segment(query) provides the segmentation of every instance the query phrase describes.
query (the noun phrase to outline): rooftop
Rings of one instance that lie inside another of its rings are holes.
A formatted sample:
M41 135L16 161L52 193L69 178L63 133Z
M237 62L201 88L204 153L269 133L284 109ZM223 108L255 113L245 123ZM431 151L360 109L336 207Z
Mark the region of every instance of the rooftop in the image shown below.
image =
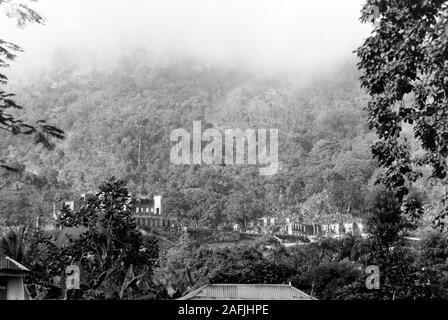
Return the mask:
M29 272L29 270L25 267L16 261L6 256L0 256L0 275L17 274L21 274Z
M201 287L193 291L178 300L318 300L290 285L280 284L210 284Z

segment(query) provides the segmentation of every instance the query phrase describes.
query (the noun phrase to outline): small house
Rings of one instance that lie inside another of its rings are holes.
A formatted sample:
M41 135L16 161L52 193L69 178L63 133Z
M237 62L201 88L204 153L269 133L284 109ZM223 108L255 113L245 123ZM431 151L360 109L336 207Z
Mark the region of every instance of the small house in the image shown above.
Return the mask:
M29 295L24 285L24 277L28 274L29 270L25 267L16 261L8 257L4 256L0 256L0 300L29 300Z

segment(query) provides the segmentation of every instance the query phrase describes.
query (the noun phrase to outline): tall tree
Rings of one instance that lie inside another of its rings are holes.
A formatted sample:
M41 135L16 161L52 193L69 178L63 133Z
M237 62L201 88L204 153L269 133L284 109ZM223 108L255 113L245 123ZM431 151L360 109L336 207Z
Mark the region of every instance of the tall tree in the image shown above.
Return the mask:
M256 199L254 195L248 192L244 194L236 192L229 196L225 205L225 211L232 221L240 224L242 228L246 228L249 222L254 221L262 216L267 213L266 204L262 200Z
M443 185L448 185L447 163L448 151L448 53L448 0L405 1L397 0L368 0L363 9L361 18L363 22L374 21L375 27L371 35L357 51L360 60L358 66L362 72L361 81L371 98L367 106L369 115L368 122L371 129L375 129L379 139L372 149L381 166L386 169L380 180L389 187L395 190L398 197L406 203L410 185L422 176L421 167L426 166L432 168L431 178ZM409 125L413 131L414 138L419 141L423 152L418 156L413 155L402 130ZM445 198L445 204L436 221L442 227L448 214L448 203ZM419 212L414 205L406 206L408 213Z

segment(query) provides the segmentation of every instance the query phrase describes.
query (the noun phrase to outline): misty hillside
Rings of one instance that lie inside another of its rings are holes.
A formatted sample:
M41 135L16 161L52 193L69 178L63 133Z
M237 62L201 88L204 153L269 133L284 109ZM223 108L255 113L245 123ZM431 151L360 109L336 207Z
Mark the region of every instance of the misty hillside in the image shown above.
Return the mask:
M26 120L43 119L58 126L66 132L68 137L51 152L24 144L22 139L5 135L1 140L2 157L16 161L26 167L26 171L42 177L52 175L47 180L75 193L92 191L106 178L113 175L126 181L130 191L143 196L161 192L174 213L187 215L200 225L214 226L231 221L245 221L264 214L292 213L306 221L333 220L343 214L356 215L361 214L367 187L376 166L371 157L369 148L374 138L367 128L363 109L366 99L359 87L358 76L354 63L341 64L337 71L308 81L306 85L299 85L287 77L261 76L237 70L205 65L192 61L184 60L162 67L140 64L129 58L123 58L113 70L81 72L67 61L60 64L37 81L17 85L14 89L19 103L27 107L20 116ZM175 166L170 163L170 132L178 127L192 131L192 121L202 121L202 127L272 129L279 129L279 156L281 170L275 175L266 177L260 176L256 167L244 166ZM252 212L236 217L232 216L242 203L251 203ZM336 199L334 208L328 207L325 197Z

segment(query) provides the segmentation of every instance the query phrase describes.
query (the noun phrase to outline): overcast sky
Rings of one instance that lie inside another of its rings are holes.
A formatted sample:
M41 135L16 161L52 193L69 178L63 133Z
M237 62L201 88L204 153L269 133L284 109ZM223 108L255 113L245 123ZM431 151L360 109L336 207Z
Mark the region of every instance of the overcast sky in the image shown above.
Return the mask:
M125 0L41 0L33 6L48 20L45 26L29 26L19 30L13 22L2 16L0 20L0 37L21 45L26 51L15 63L15 69L31 69L48 63L56 49L67 48L73 52L82 51L89 52L98 59L110 60L133 48L137 44L143 45L157 56L188 56L209 60L213 62L242 63L255 68L305 70L329 66L352 55L352 51L368 36L372 27L359 23L360 9L365 0Z

